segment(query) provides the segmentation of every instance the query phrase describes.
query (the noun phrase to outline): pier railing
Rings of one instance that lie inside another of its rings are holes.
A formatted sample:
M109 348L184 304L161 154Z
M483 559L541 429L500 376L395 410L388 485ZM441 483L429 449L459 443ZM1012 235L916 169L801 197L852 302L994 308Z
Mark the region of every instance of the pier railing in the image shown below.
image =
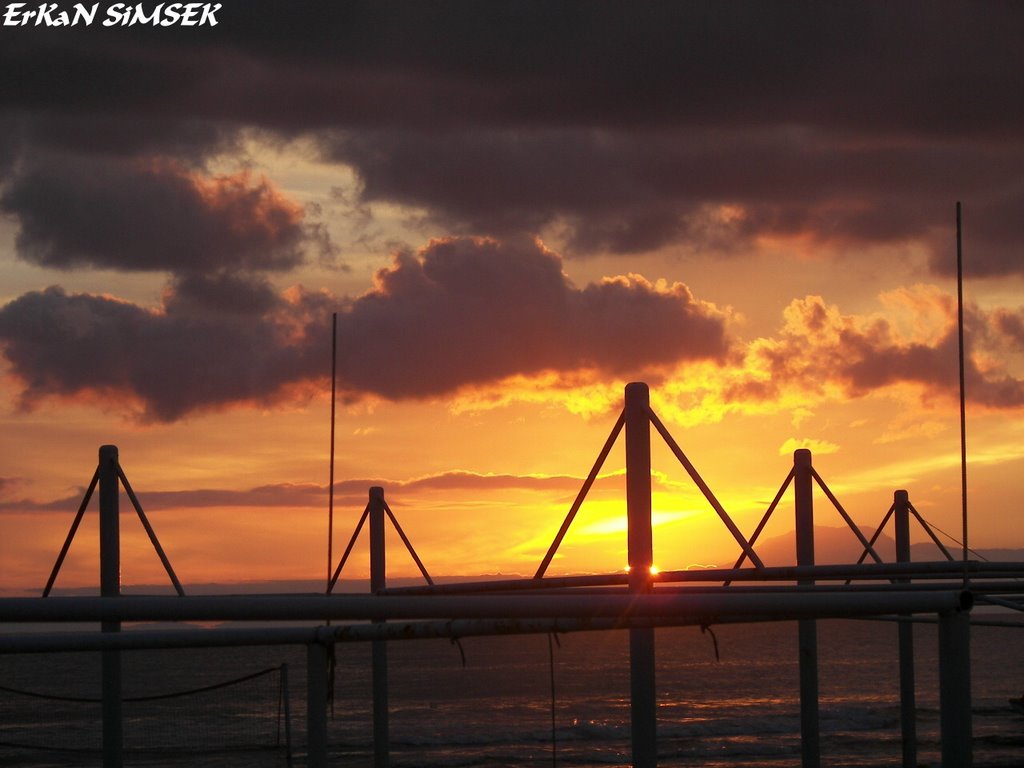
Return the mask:
M186 596L122 471L115 446L101 447L99 467L46 588L48 595L94 487L100 488L101 597L0 598L0 623L101 622L102 631L34 632L0 635L0 653L94 650L103 653L104 766L122 766L120 654L138 649L302 644L307 652L307 766L328 766L327 713L330 656L336 643L373 642L375 766L388 765L387 642L422 638L621 629L630 632L633 764L639 768L657 765L655 637L656 627L792 620L799 622L802 758L804 768L819 766L816 619L893 616L907 627L912 618L927 615L938 623L942 758L945 768L971 765L970 610L975 603L988 602L1020 610L1024 563L909 562L909 521L912 514L935 540L935 535L900 490L871 541L866 539L812 466L810 451L797 450L790 472L751 539L746 539L651 408L646 384L627 385L625 407L535 577L526 579L435 585L386 502L383 488L370 488L368 504L324 595ZM735 568L652 572L650 439L652 424L737 541L741 553ZM625 432L629 573L574 577L546 577L546 569L620 432ZM119 592L118 485L124 486L179 596L125 596ZM855 533L873 564L817 565L814 560L814 493L815 483ZM796 566L766 568L753 549L756 539L792 484L796 522ZM384 536L387 519L396 527L428 584L417 587L387 587ZM358 534L370 522L371 595L331 594ZM903 765L915 766L913 640L901 629L900 644ZM123 621L300 621L317 626L119 631ZM897 563L883 563L872 547L889 518L895 518Z

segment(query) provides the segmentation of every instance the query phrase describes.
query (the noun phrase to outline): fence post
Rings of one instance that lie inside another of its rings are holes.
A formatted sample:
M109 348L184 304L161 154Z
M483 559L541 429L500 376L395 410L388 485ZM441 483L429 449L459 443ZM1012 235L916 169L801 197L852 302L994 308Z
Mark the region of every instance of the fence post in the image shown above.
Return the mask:
M312 642L307 645L307 755L306 764L307 768L327 768L327 718L326 713L327 701L328 650L326 645L318 642Z
M387 642L383 640L373 640L372 645L373 710L374 768L386 768L389 764L389 712L388 689L388 663ZM369 491L370 571L371 591L376 595L386 589L385 504L384 499L384 488L372 486Z
M100 588L102 597L118 597L120 593L119 485L118 473L119 459L117 445L103 445L99 449L100 557ZM102 654L103 750L105 768L120 768L123 764L122 675L120 650L103 650ZM120 632L120 621L104 621L101 628L103 632Z
M649 390L645 383L629 383L625 389L625 437L628 538L629 588L632 593L645 593L651 590L651 568L653 564L653 549L651 523L651 474ZM630 628L632 753L634 768L654 768L657 764L654 628Z
M900 683L902 752L902 764L904 768L917 768L916 707L913 624L908 620L898 621L898 636ZM909 563L911 559L909 515L909 493L905 490L896 490L894 494L894 520L897 563ZM899 579L905 584L910 579Z
M802 767L807 768L817 768L820 764L818 665L816 619L803 619L798 621ZM811 566L815 565L814 541L812 455L808 449L799 449L794 452L794 486L796 529L797 566ZM814 579L800 579L799 584L814 584Z
M940 614L938 630L939 662L941 751L943 768L969 768L972 764L972 714L970 672L970 630L969 613L965 611L955 611Z
M280 703L283 710L285 736L286 756L286 763L288 768L292 768L293 764L291 729L291 706L290 701L289 668L287 663L282 663L280 669ZM280 724L278 730L278 735L280 732ZM278 746L279 744L279 734L278 736Z

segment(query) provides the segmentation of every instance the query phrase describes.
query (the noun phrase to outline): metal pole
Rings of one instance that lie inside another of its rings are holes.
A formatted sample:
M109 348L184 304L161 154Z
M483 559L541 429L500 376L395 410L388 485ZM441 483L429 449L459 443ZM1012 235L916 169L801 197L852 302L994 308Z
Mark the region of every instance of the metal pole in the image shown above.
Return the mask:
M337 312L332 314L332 351L331 374L330 456L329 465L329 491L328 508L329 516L327 562L327 590L329 594L333 586L332 572L333 566L333 548L334 488L335 455L336 441L335 437L336 425L336 395L337 343Z
M818 768L820 760L819 717L818 704L819 700L816 619L803 619L798 622L802 761L803 768ZM811 452L805 448L794 451L794 485L796 528L796 550L798 566L814 566L813 489L813 476ZM814 584L814 579L799 579L799 584Z
M969 768L972 764L972 723L970 669L970 632L969 613L965 611L953 611L940 614L938 627L939 661L941 751L943 768Z
M112 444L99 447L100 559L100 577L101 597L120 597L120 572L118 448ZM121 768L123 761L122 676L120 650L102 650L103 750L105 768ZM120 621L103 621L101 627L103 632L120 632Z
M287 663L281 664L281 701L283 708L286 754L286 761L288 768L292 768L293 764L293 751L291 733L291 706L290 701L289 668Z
M327 718L326 713L327 699L328 650L326 645L315 642L307 644L307 755L306 764L307 768L327 768Z
M374 764L375 768L387 768L389 763L388 661L387 646L386 640L374 640L372 646L373 712ZM369 492L370 570L371 591L378 595L386 589L385 504L383 487L370 487Z
M916 706L914 658L913 625L908 621L902 621L898 623L902 748L902 765L906 768L917 768ZM896 490L894 494L894 519L897 562L904 563L910 562L911 558L909 516L909 496L907 490ZM898 582L907 583L910 579L899 579Z
M625 389L625 435L628 538L629 591L637 595L651 592L651 568L653 564L653 550L651 520L651 475L649 389L645 383L629 383ZM654 768L657 764L654 628L630 628L632 747L634 768Z
M963 276L962 232L961 219L961 203L957 200L956 207L957 292L958 321L959 396L961 467L962 557L964 565L964 588L968 586L968 578L967 563L969 559L968 534L968 496L966 430L965 363Z

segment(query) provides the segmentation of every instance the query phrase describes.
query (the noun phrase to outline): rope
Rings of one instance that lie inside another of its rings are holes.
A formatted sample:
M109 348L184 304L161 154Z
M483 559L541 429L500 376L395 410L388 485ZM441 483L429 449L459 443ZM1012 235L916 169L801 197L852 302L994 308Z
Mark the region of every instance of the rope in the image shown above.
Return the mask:
M465 668L467 665L466 655L460 639L460 638L452 636L451 640L451 644L457 646L460 654L462 667Z
M720 662L720 656L717 638L710 625L701 625L701 630L702 634L706 633L710 635L713 643L713 646L716 662Z
M281 666L269 668L235 679L189 690L154 695L133 697L123 697L122 702L146 702L174 698L206 692L227 687L276 672L280 672ZM101 703L103 698L76 697L46 694L0 685L0 691L48 700L81 703Z
M964 546L963 542L936 525L932 521L924 520L928 525L936 530L957 545ZM974 555L983 561L990 562L989 559L973 549L965 547L966 551Z

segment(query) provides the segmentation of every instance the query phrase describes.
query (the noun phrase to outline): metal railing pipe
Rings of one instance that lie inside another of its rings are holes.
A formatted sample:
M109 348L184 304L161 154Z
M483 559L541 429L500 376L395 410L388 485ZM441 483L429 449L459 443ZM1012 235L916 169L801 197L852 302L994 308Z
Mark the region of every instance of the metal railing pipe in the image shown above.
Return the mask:
M817 630L814 618L799 620L798 629L802 768L818 768L820 763L819 702L817 646ZM813 470L811 452L805 448L794 451L793 483L794 487L796 530L796 554L798 567L811 567L815 565L813 503ZM802 585L813 585L815 579L803 576L797 582Z
M777 620L901 613L932 613L971 607L973 595L957 587L944 591L916 591L910 586L905 592L809 593L779 593L769 596L745 593L732 595L726 587L719 593L686 594L602 595L486 595L413 597L300 595L226 596L161 596L0 598L0 622L193 621L284 621L442 619L479 618L502 619L559 617L584 619L604 617L659 616L726 617L740 615Z
M901 622L898 626L898 638L900 681L902 759L904 768L917 768L916 702L914 663L914 649L913 624L909 622ZM909 516L909 493L905 490L896 490L894 494L894 502L893 507L897 561L901 563L910 562L911 556ZM905 578L898 581L905 583Z
M650 422L649 390L646 384L634 382L626 385L624 410L625 432L628 559L629 567L629 592L637 596L647 595L651 589L651 571L654 564L652 526ZM653 768L657 765L655 661L655 639L653 627L630 628L631 710L632 764L638 768Z
M372 642L373 724L374 768L386 768L389 764L389 714L388 691L388 657L386 640L379 639ZM384 489L380 487L370 487L369 494L370 571L371 591L375 596L386 590L386 554Z
M760 568L725 568L674 570L663 570L651 575L651 581L657 584L696 582L720 583L724 581L739 582L795 581L801 579L812 579L816 581L885 580L901 577L910 578L944 578L962 580L962 564L945 561L865 564L766 567ZM425 595L536 591L549 592L554 589L628 584L629 573L620 573L538 578L526 578L390 587L385 592L389 595ZM1024 562L984 562L970 561L969 566L973 578L1024 578Z
M328 673L328 651L325 645L313 642L307 645L307 755L306 764L307 768L328 768L327 750L327 718L326 713L328 693L327 681Z
M120 595L119 481L119 465L118 448L113 445L104 445L99 448L100 566L100 584L102 597L106 599L117 599ZM102 706L103 718L102 735L104 764L105 768L120 768L123 764L122 675L120 652L116 650L104 650L102 654ZM120 632L120 622L116 619L103 620L102 632L115 633Z
M973 759L972 740L972 718L970 668L970 625L968 613L959 611L940 613L938 629L940 706L940 720L942 768L970 768Z

